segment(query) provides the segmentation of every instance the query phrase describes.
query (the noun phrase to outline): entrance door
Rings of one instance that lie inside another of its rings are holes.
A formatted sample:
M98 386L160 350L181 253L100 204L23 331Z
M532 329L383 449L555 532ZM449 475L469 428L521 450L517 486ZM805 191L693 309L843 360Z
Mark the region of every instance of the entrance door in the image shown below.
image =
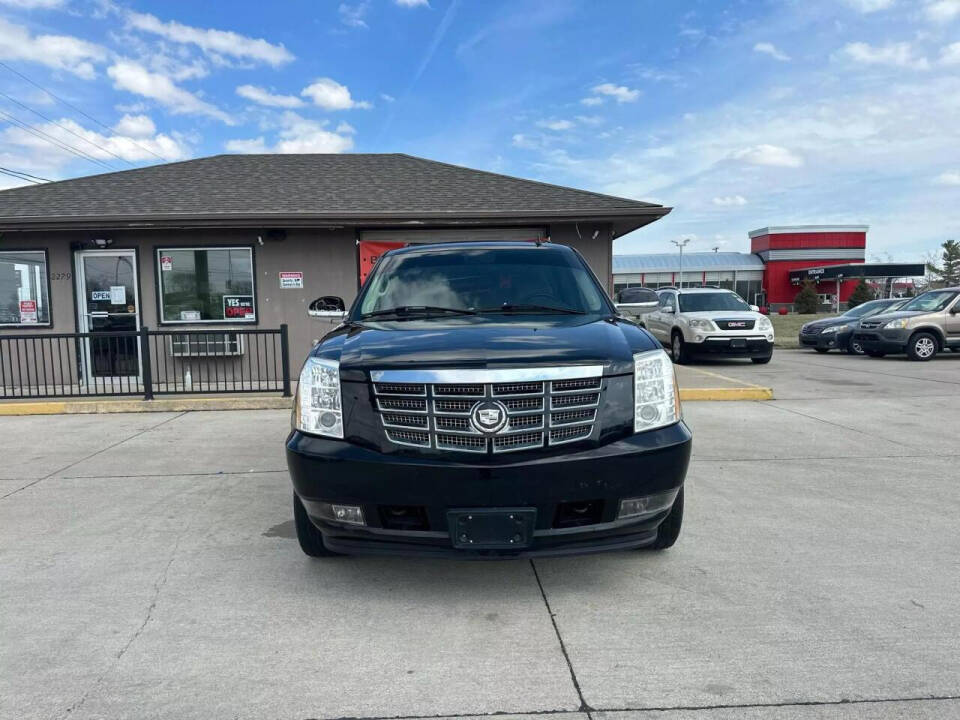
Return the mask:
M99 339L96 334L138 331L140 326L136 257L134 250L89 250L77 252L77 288L80 332L93 335L83 345L82 359L84 380L89 383L97 378L140 378L139 342L137 338L106 335Z

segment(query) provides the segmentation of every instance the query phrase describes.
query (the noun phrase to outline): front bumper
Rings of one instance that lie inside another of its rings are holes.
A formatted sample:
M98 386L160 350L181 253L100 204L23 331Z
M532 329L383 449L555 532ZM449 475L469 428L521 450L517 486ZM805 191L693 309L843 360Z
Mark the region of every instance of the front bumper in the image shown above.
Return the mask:
M878 329L876 330L859 330L855 331L855 337L865 352L881 352L889 354L905 353L910 331L902 329Z
M468 462L429 458L412 453L382 453L347 442L323 439L293 431L286 444L287 461L295 492L302 499L312 521L323 533L326 547L338 552L488 558L572 554L639 547L652 543L669 510L639 519L617 521L620 500L666 492L682 487L690 457L692 436L683 421L669 427L634 435L603 445L517 459ZM452 509L529 508L537 510L532 539L523 549L485 550L454 549L446 513ZM311 510L319 502L361 506L367 526L347 525L326 520ZM425 529L401 530L390 526L386 509L398 506L417 508L425 519ZM572 526L558 521L567 503L592 503L596 513L589 524Z
M774 343L761 336L740 337L716 336L708 336L700 343L688 343L686 346L689 352L698 355L720 355L728 357L767 357L772 354Z
M852 334L851 330L832 333L798 334L800 346L807 347L825 349L845 349L848 345Z

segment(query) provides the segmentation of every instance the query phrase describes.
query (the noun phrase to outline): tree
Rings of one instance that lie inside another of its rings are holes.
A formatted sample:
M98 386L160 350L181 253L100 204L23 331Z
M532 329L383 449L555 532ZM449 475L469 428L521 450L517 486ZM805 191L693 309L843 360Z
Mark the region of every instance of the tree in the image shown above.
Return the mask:
M941 246L939 265L936 260L927 262L927 269L931 276L932 284L941 287L951 287L960 285L960 243L956 240L946 240Z
M818 308L818 298L816 290L812 282L806 281L803 287L795 298L794 302L795 312L802 314L809 314L816 313Z
M874 295L873 291L863 278L861 279L848 300L848 307L852 309L857 306L874 299Z

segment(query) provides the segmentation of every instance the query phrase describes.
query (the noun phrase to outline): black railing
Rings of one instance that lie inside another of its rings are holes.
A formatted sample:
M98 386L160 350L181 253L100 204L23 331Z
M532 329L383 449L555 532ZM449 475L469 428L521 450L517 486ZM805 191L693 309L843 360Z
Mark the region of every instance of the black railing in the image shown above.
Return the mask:
M24 334L0 336L0 399L124 396L138 395L148 399L165 394L254 393L278 392L288 398L291 394L288 329L285 324L276 329L156 330L144 327L138 331L59 334Z

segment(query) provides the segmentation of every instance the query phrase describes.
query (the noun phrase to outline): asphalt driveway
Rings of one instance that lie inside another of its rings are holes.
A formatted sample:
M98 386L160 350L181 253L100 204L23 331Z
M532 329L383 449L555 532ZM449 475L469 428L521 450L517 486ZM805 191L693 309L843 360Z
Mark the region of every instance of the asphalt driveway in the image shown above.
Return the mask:
M720 372L774 387L778 400L766 402L687 403L684 413L696 436L683 533L677 547L663 554L635 552L573 558L481 563L385 558L307 559L293 540L289 484L281 450L290 414L277 411L0 418L0 718L371 718L545 714L625 720L633 718L939 718L960 716L960 490L957 483L960 454L960 354L925 364L779 351L769 366L717 363Z

